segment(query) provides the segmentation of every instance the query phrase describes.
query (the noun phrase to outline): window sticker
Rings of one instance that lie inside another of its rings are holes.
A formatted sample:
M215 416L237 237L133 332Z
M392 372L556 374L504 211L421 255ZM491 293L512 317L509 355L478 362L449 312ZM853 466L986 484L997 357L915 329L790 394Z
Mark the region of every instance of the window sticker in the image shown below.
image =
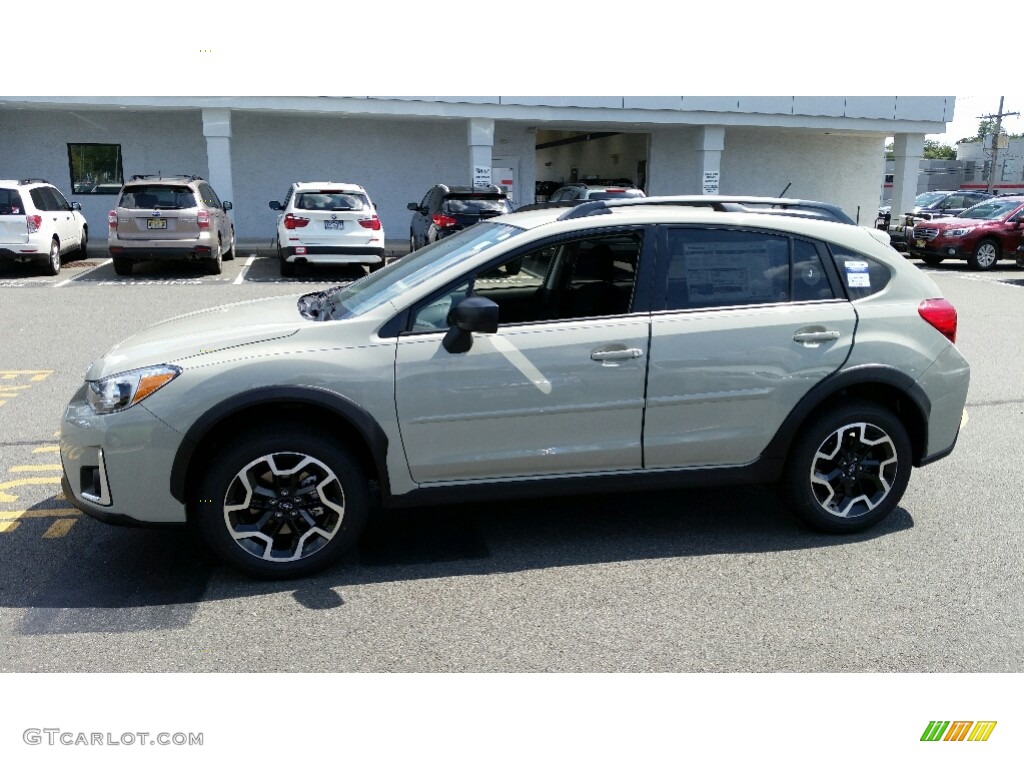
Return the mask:
M859 260L848 260L844 262L848 287L853 288L871 288L868 262Z
M752 243L725 242L721 243L693 243L685 245L683 249L685 260L675 260L670 268L670 278L680 271L679 267L684 266L690 303L695 304L713 304L768 301L772 298L771 281L768 275L770 264L766 245L762 242Z

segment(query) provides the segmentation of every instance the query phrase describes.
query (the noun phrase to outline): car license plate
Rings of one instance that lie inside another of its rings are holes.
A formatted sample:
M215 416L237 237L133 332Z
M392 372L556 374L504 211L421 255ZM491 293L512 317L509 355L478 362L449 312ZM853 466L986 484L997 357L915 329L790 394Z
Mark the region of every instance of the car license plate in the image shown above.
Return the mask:
M147 229L167 229L167 220L160 218L151 218L147 220Z
M344 229L344 222L342 221L329 220L325 222L325 230L340 230Z
M920 248L924 248L925 246L925 240L921 239L919 239L915 241L915 243L916 247Z

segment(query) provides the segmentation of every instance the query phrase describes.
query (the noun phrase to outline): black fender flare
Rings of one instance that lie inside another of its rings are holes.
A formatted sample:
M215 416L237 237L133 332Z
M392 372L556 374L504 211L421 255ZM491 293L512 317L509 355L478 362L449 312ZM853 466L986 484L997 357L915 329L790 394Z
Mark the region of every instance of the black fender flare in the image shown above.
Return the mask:
M388 438L374 417L352 400L335 392L315 387L272 385L251 390L235 395L219 403L197 419L185 434L175 454L170 475L170 491L173 497L183 504L187 503L186 484L189 466L196 451L210 432L227 419L244 410L261 405L309 405L325 409L340 417L353 427L365 442L376 468L383 497L388 498L390 488L387 467Z
M926 431L931 409L931 401L914 379L898 369L882 365L862 365L836 372L814 386L789 414L765 449L763 457L785 460L799 427L816 408L829 398L845 389L860 385L887 385L906 395L919 411ZM927 434L924 434L924 445L927 446Z

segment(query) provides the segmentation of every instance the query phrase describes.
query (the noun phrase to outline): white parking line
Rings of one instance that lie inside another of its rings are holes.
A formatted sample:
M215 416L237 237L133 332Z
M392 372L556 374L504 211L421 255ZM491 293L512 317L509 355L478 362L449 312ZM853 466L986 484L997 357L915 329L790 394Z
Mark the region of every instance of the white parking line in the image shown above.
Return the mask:
M237 285L242 283L248 270L253 263L256 257L255 253L249 255L249 257L239 274L232 284Z
M79 273L72 277L55 284L53 288L59 288L81 277L82 276L111 263L112 259L108 258L100 263Z

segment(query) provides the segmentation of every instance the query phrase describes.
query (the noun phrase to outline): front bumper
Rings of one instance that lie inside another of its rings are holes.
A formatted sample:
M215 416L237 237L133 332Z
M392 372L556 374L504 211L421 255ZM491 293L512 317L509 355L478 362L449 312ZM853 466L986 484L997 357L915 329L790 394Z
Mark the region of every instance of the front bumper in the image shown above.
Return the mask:
M923 246L919 245L920 240L911 239L908 250L911 255L916 257L933 256L945 259L965 259L969 251L958 242L947 241L937 238L929 241L923 241Z
M86 388L84 384L68 404L61 426L60 451L63 473L62 484L67 501L86 514L105 522L126 525L158 525L186 523L186 509L170 493L171 466L182 436L154 416L141 403L121 412L102 416L95 414L85 398Z

